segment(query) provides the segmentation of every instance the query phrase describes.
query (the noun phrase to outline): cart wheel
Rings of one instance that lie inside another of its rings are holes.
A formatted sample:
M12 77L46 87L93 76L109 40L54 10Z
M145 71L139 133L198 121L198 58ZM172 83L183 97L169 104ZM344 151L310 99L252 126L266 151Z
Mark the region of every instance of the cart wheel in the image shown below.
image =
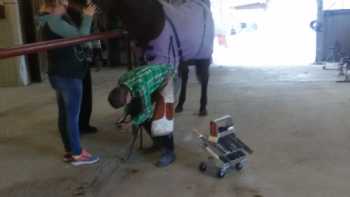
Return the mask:
M223 178L224 177L226 173L223 169L219 169L217 173L217 177L219 178Z
M235 168L237 171L241 171L243 169L244 165L240 162L241 163L237 163L235 166Z
M199 170L202 172L205 172L207 170L207 166L205 162L201 162L199 166Z

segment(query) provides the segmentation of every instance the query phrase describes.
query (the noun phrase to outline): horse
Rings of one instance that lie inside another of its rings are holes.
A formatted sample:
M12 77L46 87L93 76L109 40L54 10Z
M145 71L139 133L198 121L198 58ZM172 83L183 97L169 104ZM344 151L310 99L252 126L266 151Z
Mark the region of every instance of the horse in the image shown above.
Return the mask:
M213 50L214 30L214 25L213 18L211 13L209 0L191 0L179 5L172 5L161 0L98 0L97 5L108 15L117 15L129 33L130 37L137 41L138 45L144 49L144 55L148 64L168 64L173 66L175 70L178 70L178 74L182 82L178 105L177 104L175 112L181 112L186 98L186 89L188 77L188 65L196 65L197 75L201 85L201 94L199 115L206 115L207 111L206 107L207 103L207 91L209 76L209 67Z

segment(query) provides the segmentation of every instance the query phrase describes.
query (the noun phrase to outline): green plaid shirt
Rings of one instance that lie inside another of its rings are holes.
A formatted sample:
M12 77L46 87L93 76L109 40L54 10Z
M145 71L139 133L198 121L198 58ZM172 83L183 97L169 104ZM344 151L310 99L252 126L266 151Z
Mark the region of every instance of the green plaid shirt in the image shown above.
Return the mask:
M135 125L139 125L152 118L154 109L151 95L156 91L162 86L165 85L166 79L172 75L172 70L171 66L167 65L148 65L146 66L138 67L122 75L119 80L119 85L125 85L130 91L133 98L137 97L141 98L143 107L142 112L136 116L132 117L132 123Z

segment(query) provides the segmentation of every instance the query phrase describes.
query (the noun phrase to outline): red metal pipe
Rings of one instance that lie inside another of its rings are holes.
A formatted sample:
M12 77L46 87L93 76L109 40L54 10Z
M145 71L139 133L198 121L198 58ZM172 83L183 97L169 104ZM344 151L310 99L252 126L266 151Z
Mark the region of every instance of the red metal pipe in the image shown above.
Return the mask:
M13 57L30 54L36 53L49 50L52 49L65 47L79 44L85 42L96 40L100 40L114 38L121 37L126 35L126 32L106 32L102 33L99 33L86 36L77 37L73 38L68 38L46 41L33 43L21 45L21 46L10 48L0 48L0 59L3 59Z

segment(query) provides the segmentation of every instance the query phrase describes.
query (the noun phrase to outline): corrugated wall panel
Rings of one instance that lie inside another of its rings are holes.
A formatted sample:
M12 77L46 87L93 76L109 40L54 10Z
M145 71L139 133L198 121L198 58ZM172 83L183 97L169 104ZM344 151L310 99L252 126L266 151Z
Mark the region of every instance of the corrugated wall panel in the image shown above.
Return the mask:
M335 10L333 11L325 11L324 14L324 26L323 30L324 36L323 44L324 50L323 55L323 59L325 59L330 56L331 51L330 48L334 47L336 42L339 42L343 51L343 52L347 54L347 56L350 56L350 10Z

